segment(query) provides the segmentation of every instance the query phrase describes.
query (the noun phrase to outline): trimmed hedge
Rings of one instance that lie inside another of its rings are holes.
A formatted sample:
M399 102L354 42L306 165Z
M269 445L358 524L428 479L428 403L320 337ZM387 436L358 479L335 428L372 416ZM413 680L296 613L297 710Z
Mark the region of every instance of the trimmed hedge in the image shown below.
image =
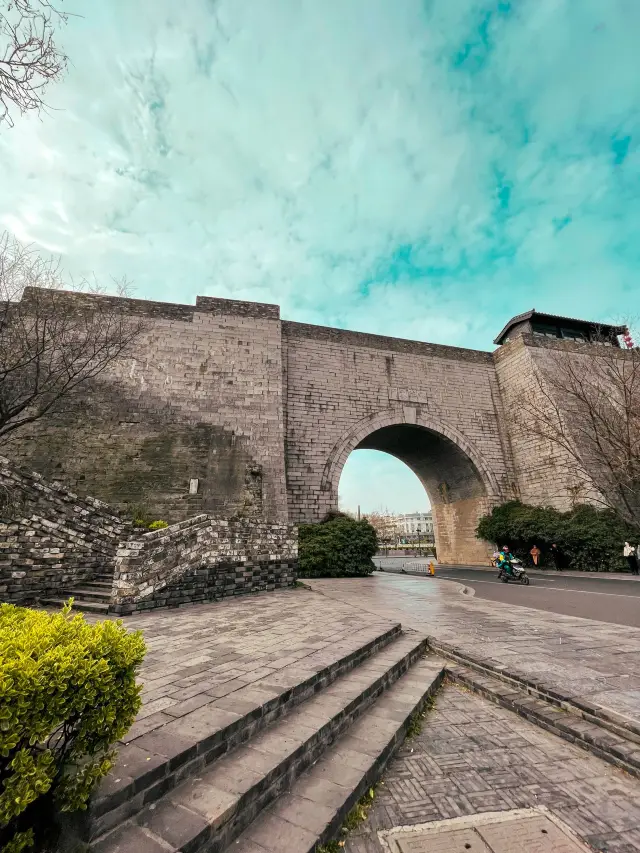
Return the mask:
M328 515L324 521L316 524L304 524L299 526L299 577L347 577L368 576L373 572L375 567L372 559L377 551L377 537L375 529L366 519L359 521L338 513Z
M622 571L629 568L622 554L625 540L633 541L638 538L613 512L588 505L579 505L570 511L564 513L550 507L532 506L513 501L494 508L490 514L481 518L476 533L479 538L496 543L499 547L508 544L514 554L522 559L530 560L529 552L535 543L542 551L541 566L554 566L549 549L554 542L566 557L569 568L587 571Z
M88 797L98 781L110 771L115 755L111 745L129 731L141 704L136 674L146 652L141 633L129 633L119 622L107 621L91 625L80 615L71 616L70 603L56 614L0 604L0 847L3 853L17 853L26 849L49 850L55 847L56 813L86 808Z

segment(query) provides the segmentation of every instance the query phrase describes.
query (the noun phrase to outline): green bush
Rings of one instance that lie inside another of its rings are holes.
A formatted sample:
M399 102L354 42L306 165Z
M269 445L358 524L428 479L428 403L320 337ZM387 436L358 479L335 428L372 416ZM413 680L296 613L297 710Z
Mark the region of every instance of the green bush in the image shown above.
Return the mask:
M151 531L159 529L163 529L168 527L168 522L161 520L157 520L152 522L148 525L148 529Z
M357 521L345 515L333 513L320 523L300 525L299 532L299 574L303 577L349 577L370 575L375 568L372 559L377 550L377 537L374 527L366 520Z
M95 784L110 770L115 754L111 745L128 731L141 705L135 674L146 653L141 633L129 633L119 622L107 621L91 625L80 615L71 616L69 604L57 614L0 604L0 851L14 853L30 848L53 849L56 812L83 809Z
M550 507L532 506L513 501L497 507L488 515L480 520L476 532L478 537L502 546L508 544L515 555L528 561L530 548L536 543L542 552L541 565L553 565L550 550L551 544L555 543L566 556L570 568L587 571L621 571L628 567L621 553L625 540L634 540L638 538L611 511L587 505L579 505L570 511L564 513Z

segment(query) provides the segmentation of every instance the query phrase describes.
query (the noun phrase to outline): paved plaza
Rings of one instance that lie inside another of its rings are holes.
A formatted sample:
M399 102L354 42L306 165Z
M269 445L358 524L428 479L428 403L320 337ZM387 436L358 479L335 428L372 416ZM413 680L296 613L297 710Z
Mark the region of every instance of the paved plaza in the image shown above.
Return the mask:
M421 735L406 741L390 764L378 789L368 820L347 837L344 853L388 853L378 834L394 827L411 826L485 812L495 812L527 808L546 807L596 850L611 853L630 853L640 850L640 782L509 712L456 687L446 686L436 699L435 707L426 717ZM503 853L520 853L525 847L514 843L497 848ZM410 850L445 850L440 847L412 846Z
M455 647L466 654L521 673L563 694L612 711L638 724L640 717L640 629L487 601L461 594L461 586L450 582L418 577L376 574L369 578L336 581L328 579L310 581L310 587L337 602L350 603L361 611L402 622L404 626L426 631L431 637Z
M375 573L371 578L307 581L305 587L124 618L126 627L142 629L149 649L142 672L144 705L122 748L119 768L102 789L110 810L97 820L98 831L105 831L129 817L132 806L126 791L137 791L140 773L153 774L156 765L168 774L158 785L166 785L174 770L174 756L192 754L198 742L209 743L220 731L251 723L257 710L287 699L291 688L330 672L368 645L378 648L386 636L390 645L329 687L325 675L309 695L330 706L337 726L343 704L371 692L393 663L428 636L435 647L473 658L494 670L502 668L635 727L640 706L640 629L489 602L465 594L463 585L448 581ZM447 685L436 697L436 709L426 715L422 734L403 747L386 771L368 821L346 840L349 853L388 853L377 831L470 815L547 806L597 850L624 853L640 850L640 781L583 750L456 685ZM444 663L431 653L354 725L367 749L377 756L382 748L369 742L377 733L385 740L411 712L400 705L416 703L426 688L419 674L426 665L433 680ZM249 827L241 842L253 853L271 851L277 840L266 834L260 843L250 834L261 831L291 791L310 801L300 815L286 811L283 826L303 840L319 831L314 824L335 808L304 792L304 776L285 791L263 820ZM301 749L297 737L310 745L324 724L307 702L280 719L281 733L265 734L291 750L292 761ZM122 827L122 842L111 840L105 849L128 853L132 832L159 848L155 830L149 834L155 807L141 792L139 823ZM331 793L346 803L354 778L366 770L342 767ZM169 829L177 815L180 786L158 805L158 814L170 813ZM228 763L214 764L207 771L196 758L191 774L221 774ZM306 774L331 765L331 751ZM216 822L207 811L207 833ZM227 778L216 781L216 790L230 783ZM253 767L251 784L262 785ZM260 750L261 739L255 733L251 742ZM400 622L407 635L398 640ZM243 760L231 752L229 761Z
M141 674L143 707L124 741L131 742L151 731L167 725L208 704L214 704L219 711L242 713L251 689L267 690L298 683L317 669L320 663L337 660L395 625L393 621L301 589L241 597L210 604L158 611L148 615L127 617L123 621L129 629L142 629L148 650Z
M322 659L330 660L398 623L418 630L473 657L526 674L537 682L637 722L640 718L640 629L626 627L485 601L462 594L463 587L451 582L376 573L371 578L338 580L327 579L304 582L312 589L295 589L125 618L125 626L142 630L149 649L142 671L144 706L126 740L132 740L214 700L226 707L236 693L255 684L276 685L283 679L299 679Z

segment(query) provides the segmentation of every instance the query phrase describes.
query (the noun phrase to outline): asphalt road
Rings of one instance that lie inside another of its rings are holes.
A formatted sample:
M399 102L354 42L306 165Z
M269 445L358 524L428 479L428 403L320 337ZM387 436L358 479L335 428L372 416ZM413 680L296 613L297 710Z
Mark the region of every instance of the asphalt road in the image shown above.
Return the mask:
M463 583L474 590L476 598L529 607L556 613L587 618L640 628L640 581L630 579L605 577L601 575L567 576L556 574L551 571L527 571L531 581L529 587L512 582L506 584L498 580L496 571L484 571L473 569L443 567L436 570L437 577ZM408 569L413 559L396 560L381 558L383 566L404 563ZM425 558L415 559L424 566ZM376 566L381 559L375 558Z

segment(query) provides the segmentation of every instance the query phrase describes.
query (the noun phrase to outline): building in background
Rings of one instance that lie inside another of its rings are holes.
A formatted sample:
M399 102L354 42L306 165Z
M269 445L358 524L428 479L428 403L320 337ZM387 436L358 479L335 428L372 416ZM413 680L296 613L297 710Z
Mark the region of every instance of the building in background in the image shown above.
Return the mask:
M434 542L434 531L433 516L431 511L427 512L419 512L404 514L397 516L397 523L401 537L405 540L410 542L420 540Z

